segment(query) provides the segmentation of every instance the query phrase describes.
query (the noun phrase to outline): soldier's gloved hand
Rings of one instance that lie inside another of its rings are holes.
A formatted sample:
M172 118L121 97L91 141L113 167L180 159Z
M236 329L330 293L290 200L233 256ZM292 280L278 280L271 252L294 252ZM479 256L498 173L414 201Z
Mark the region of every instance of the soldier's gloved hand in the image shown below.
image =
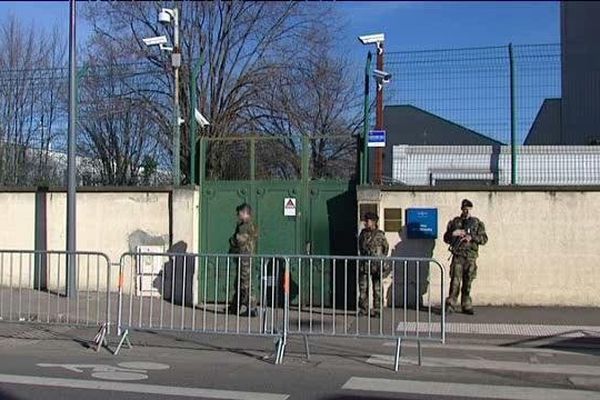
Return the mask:
M465 235L466 231L462 229L458 229L453 231L452 236L457 237L461 237Z

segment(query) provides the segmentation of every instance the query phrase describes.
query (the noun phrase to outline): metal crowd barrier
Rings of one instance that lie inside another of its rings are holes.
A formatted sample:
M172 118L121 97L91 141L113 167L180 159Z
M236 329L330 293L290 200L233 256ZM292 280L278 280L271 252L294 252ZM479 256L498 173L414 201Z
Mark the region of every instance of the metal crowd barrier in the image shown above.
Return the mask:
M308 341L309 336L358 337L396 340L394 369L398 371L402 340L417 340L419 351L422 340L445 342L444 267L432 258L405 258L343 257L331 256L215 255L180 253L126 253L121 257L119 271L119 298L117 310L121 340L115 352L116 355L124 344L130 345L129 336L133 330L171 330L201 333L276 337L275 363L282 363L289 334L303 336L307 357L310 356ZM250 298L244 298L240 276L246 273ZM375 295L375 287L379 289L380 297Z
M112 320L110 303L116 301L116 286L111 296L111 266L109 258L104 253L94 252L39 251L19 250L0 250L0 320L13 322L43 324L62 324L72 326L103 326L102 342L111 325L117 325L117 320ZM77 289L73 297L67 296L67 269L69 260L73 260L75 264Z
M132 346L128 338L134 330L170 330L200 333L260 336L276 338L274 358L276 364L283 362L288 336L293 335L303 336L306 354L310 357L308 337L315 336L376 338L396 340L394 368L398 371L402 340L417 340L421 360L420 343L426 340L445 342L444 267L433 258L385 258L341 256L294 256L170 253L124 253L118 265L112 266L108 257L98 252L0 250L0 320L25 323L64 324L71 326L100 326L95 342L99 345L106 345L106 336L114 324L121 338L114 355L125 345ZM67 263L72 259L76 264L77 289L73 297L67 296Z
M306 355L310 357L308 336L339 336L390 339L396 340L394 370L398 371L402 340L417 340L420 364L421 356L421 341L434 341L445 342L444 267L433 258L389 258L334 256L288 256L291 287L290 292L287 335L301 335L304 339ZM439 288L430 287L433 281ZM377 297L375 287L381 295ZM361 281L363 290L361 295Z
M124 253L120 259L118 313L120 342L116 349L116 355L125 343L130 346L129 337L134 330L173 330L201 333L276 337L275 364L282 361L286 337L284 329L287 297L278 289L282 287L287 265L286 259L274 256L220 255L182 253ZM246 275L248 284L246 291L240 277Z

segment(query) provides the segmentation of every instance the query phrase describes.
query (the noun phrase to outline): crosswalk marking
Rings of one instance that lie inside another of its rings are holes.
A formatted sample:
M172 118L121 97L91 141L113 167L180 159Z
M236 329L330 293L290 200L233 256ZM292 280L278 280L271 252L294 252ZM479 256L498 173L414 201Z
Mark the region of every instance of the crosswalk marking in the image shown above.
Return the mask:
M449 367L482 370L497 370L521 372L577 375L600 376L600 366L572 364L551 364L539 363L533 364L525 362L507 361L499 361L484 359L471 359L424 357L423 359L422 366L429 367ZM373 355L366 361L372 364L393 365L394 361L394 357L389 355ZM404 364L416 365L417 361L411 357L403 357L400 361Z
M290 396L286 394L279 394L251 392L184 387L178 386L172 386L154 385L133 383L113 382L89 380L55 378L31 376L12 375L0 374L0 383L70 388L96 390L139 393L172 396L229 400L286 400Z
M536 400L600 400L600 393L590 391L531 387L490 385L440 382L405 380L398 380L352 377L343 385L342 389L351 390L371 391L395 393L415 394L433 396L468 397L484 399Z

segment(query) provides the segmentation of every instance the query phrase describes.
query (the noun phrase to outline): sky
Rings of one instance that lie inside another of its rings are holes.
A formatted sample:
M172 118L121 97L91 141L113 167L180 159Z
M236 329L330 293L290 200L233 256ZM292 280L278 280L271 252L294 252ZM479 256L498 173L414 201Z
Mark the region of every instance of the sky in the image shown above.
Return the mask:
M559 18L559 1L479 1L456 2L416 1L338 1L333 4L341 15L344 26L341 46L354 55L365 54L355 38L360 34L382 32L386 33L386 47L391 51L461 47L471 47L503 45L512 42L518 44L541 43L556 43L560 41ZM42 27L62 26L67 33L69 10L67 1L1 1L0 6L0 15L6 16L12 14L27 22ZM79 17L79 38L84 41L91 29Z
M560 43L560 3L556 1L443 1L338 1L331 3L338 13L342 27L337 40L332 44L342 54L347 55L351 64L357 66L357 76L362 72L367 49L356 40L359 35L383 32L386 36L385 43L386 53L401 51L449 49L527 44ZM404 74L403 79L396 79L396 86L391 85L388 94L395 90L394 103L413 104L487 135L504 140L507 134L507 118L506 89L496 102L479 103L477 98L489 99L497 94L485 89L466 94L465 89L469 84L494 86L505 85L503 72L491 72L494 76L482 75L473 79L467 72L458 77L456 71L442 66L445 76L435 75L412 76ZM69 1L24 1L20 2L0 1L0 16L14 15L26 23L32 23L41 28L50 28L57 26L63 29L67 40L69 13ZM560 96L559 64L552 66L547 82L535 82L538 93L525 93L520 105L519 136L524 138L544 98ZM421 88L433 78L454 80L441 90L427 91ZM78 41L81 46L90 35L91 29L82 18L78 18ZM95 2L79 1L80 8L91 5ZM461 104L456 105L454 99L458 96L462 99ZM444 95L443 90L453 90L453 94ZM394 56L390 54L387 59L389 65ZM423 67L416 65L415 72L421 71ZM318 5L307 1L306 6ZM475 102L468 105L465 98ZM504 58L504 49L500 50Z

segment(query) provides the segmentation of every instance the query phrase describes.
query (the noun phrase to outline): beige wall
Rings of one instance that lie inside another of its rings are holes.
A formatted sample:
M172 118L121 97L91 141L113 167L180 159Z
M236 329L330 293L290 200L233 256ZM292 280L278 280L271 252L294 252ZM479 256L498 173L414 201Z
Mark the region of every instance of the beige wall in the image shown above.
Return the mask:
M434 247L431 253L428 242L406 239L404 245L414 253L430 254L449 268L447 245L441 239L448 221L459 213L460 202L464 198L470 199L474 204L473 214L485 222L489 238L488 244L480 249L478 275L473 288L473 300L476 305L548 305L575 306L600 306L600 225L598 221L600 214L600 191L475 191L469 192L441 191L359 191L359 203L378 202L382 220L385 208L438 207L439 219L439 238L433 243ZM402 247L402 241L398 232L386 232L391 248ZM439 278L432 276L432 290L438 291Z
M78 250L100 252L106 254L112 263L118 263L122 253L136 250L136 246L145 245L158 246L166 251L171 243L186 242L186 252L196 252L198 247L198 200L197 189L178 189L173 191L116 191L112 192L84 191L77 193L77 222L76 233ZM3 228L0 232L0 249L34 250L35 234L35 192L1 192L0 197L0 223ZM64 251L66 244L66 194L62 192L48 192L46 205L47 215L47 250ZM98 281L104 287L108 278L106 261L102 259L81 257L78 278L80 287L94 287ZM27 267L13 267L12 274L9 267L9 257L5 257L6 268L0 273L3 278L1 285L29 282L29 287L33 285L33 263L27 257L23 262ZM51 289L63 288L65 279L65 256L48 256L48 284ZM114 265L110 270L111 287L116 290L118 279L118 269ZM172 201L172 213L169 205Z

